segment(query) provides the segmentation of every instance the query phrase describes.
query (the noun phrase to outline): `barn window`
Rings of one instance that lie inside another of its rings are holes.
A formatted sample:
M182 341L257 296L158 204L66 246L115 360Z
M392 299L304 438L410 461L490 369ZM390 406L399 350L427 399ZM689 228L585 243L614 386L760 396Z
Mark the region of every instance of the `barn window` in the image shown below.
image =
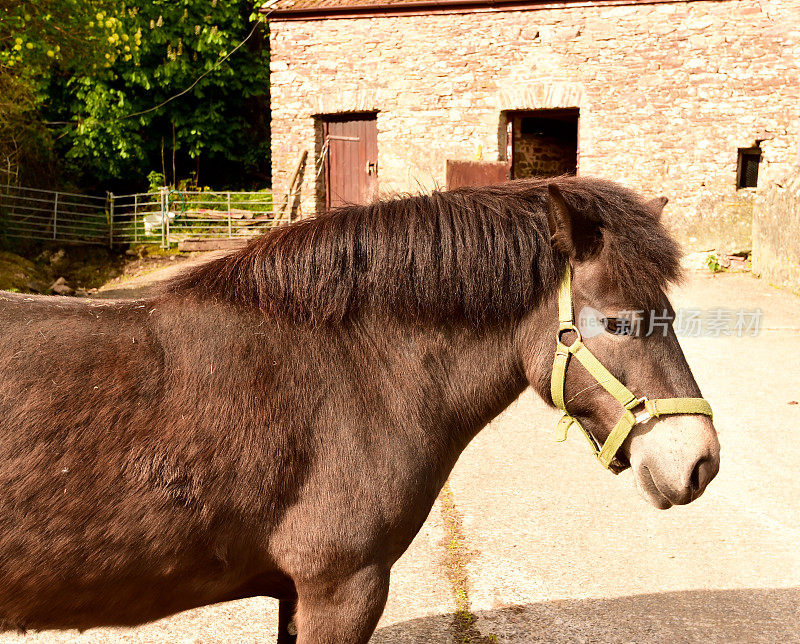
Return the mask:
M748 188L753 188L757 187L758 173L759 165L761 158L761 150L758 146L751 148L739 148L738 153L737 180L737 189Z

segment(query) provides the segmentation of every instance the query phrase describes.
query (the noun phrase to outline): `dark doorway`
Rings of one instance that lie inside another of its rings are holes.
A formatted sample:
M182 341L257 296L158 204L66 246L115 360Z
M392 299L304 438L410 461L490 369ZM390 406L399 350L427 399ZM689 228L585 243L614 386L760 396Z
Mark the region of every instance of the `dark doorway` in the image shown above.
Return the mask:
M578 109L559 109L508 113L508 133L511 151L511 170L513 178L546 177L577 173L578 163L578 125L579 113Z
M377 117L375 113L363 115L341 115L321 117L322 124L325 189L325 204L326 210L347 204L366 204L378 197Z

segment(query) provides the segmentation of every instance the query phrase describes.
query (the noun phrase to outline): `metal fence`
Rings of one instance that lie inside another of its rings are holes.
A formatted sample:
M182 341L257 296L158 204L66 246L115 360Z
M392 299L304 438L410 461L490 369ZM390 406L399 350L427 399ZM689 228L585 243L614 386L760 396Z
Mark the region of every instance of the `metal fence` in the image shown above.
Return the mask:
M41 240L49 240L74 243L105 244L113 243L109 233L109 221L108 199L103 197L90 196L67 192L56 192L16 186L6 186L0 190L0 236Z
M280 223L291 220L291 210L284 208L274 208L272 192L191 192L164 188L154 192L99 197L11 186L0 188L0 237L46 240L74 243L115 245L120 244L157 243L165 248L184 241L218 239L245 239L255 236Z

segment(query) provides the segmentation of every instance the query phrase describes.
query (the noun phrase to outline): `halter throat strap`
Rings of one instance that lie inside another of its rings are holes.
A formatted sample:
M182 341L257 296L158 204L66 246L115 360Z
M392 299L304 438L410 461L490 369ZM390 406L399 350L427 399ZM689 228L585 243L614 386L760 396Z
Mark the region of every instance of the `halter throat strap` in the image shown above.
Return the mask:
M651 400L645 397L639 398L617 379L591 352L583 343L580 332L574 323L571 280L572 269L568 263L559 286L558 297L558 319L559 323L556 340L556 350L551 377L551 394L553 405L565 412L557 426L557 441L564 441L571 426L576 425L590 442L595 455L603 466L616 474L630 467L617 458L617 453L636 424L643 423L660 416L683 414L699 414L713 417L709 403L704 398L675 398ZM567 411L564 396L564 389L568 365L572 357L578 360L594 379L621 404L624 413L602 445ZM565 332L573 332L576 338L570 345L564 344L561 339Z

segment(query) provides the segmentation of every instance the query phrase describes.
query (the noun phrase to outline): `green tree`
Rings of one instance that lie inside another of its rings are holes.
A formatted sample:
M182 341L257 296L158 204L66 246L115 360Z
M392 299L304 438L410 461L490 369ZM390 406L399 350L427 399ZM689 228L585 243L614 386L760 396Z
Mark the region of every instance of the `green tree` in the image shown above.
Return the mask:
M45 113L50 122L61 122L58 147L75 176L84 183L144 187L149 170L162 171L171 183L193 175L198 182L216 186L266 185L268 162L268 54L262 27L254 22L253 5L250 1L222 2L215 0L140 0L134 4L120 5L113 18L122 26L106 37L115 50L102 54L106 62L93 62L90 70L84 65L82 73L52 74L49 80ZM95 21L111 19L98 13Z
M89 74L104 68L119 57L134 56L131 52L125 53L126 42L131 39L124 32L122 23L108 10L113 5L105 0L40 0L36 1L0 0L0 172L11 173L28 183L49 179L55 163L51 153L53 140L43 120L42 107L48 102L47 89L52 73Z

